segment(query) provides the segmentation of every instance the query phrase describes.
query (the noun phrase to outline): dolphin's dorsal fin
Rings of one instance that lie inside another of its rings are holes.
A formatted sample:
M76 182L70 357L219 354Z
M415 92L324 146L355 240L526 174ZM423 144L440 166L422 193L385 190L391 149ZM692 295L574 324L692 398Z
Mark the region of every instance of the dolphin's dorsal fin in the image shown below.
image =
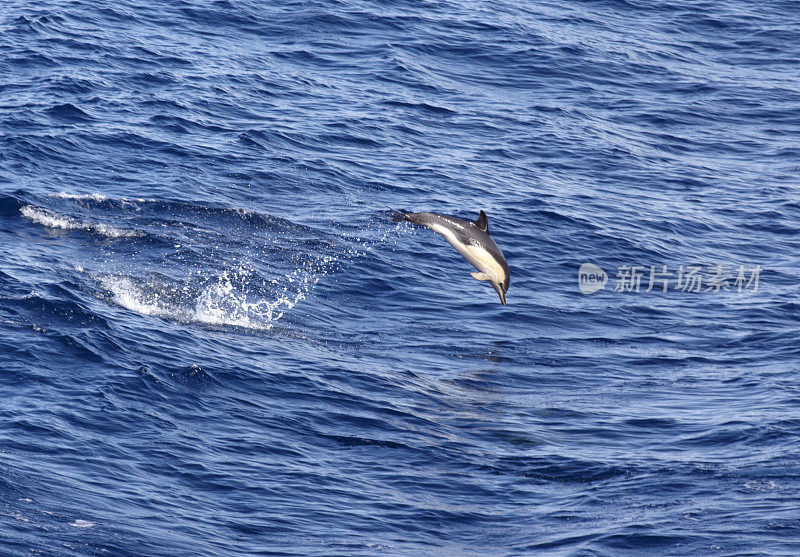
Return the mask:
M478 218L474 223L476 226L488 234L489 233L488 228L487 218L485 213L482 209Z

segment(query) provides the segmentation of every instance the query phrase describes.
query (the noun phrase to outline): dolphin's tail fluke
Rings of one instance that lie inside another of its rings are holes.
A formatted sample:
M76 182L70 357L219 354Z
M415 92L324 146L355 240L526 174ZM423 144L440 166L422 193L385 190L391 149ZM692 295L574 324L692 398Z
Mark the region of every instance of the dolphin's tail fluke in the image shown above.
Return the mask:
M393 215L392 215L394 223L395 222L400 222L406 220L406 215L403 213L399 211L395 210L393 210Z

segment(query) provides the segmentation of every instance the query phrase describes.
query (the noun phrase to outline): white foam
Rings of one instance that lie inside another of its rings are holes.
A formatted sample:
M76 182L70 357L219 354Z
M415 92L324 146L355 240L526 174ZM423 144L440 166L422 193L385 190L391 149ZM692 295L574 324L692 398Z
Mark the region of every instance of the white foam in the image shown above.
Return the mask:
M148 295L142 288L127 277L118 277L110 276L102 279L101 283L104 289L111 293L114 302L127 309L145 315L149 315L167 317L176 312L163 303L159 303L159 296Z
M78 519L69 524L71 526L79 528L90 528L96 525L95 524L95 523L90 521L81 519Z
M107 200L109 198L105 195L97 193L85 194L72 194L62 191L54 196L64 199L83 200L90 200L99 202Z
M110 198L106 195L98 193L82 194L76 194L64 192L50 195L53 197L77 201L86 201L97 202L97 203L109 200ZM129 204L155 202L160 201L153 198L127 198L123 197L112 199L115 201L125 204Z
M111 294L113 301L120 306L140 314L165 318L188 323L193 322L209 325L230 326L261 330L269 330L289 310L302 301L317 283L324 271L308 269L297 269L272 282L277 285L272 298L255 299L246 292L247 287L235 272L223 273L201 289L194 291L185 285L160 281L140 282L124 276L106 276L101 279L101 286Z
M24 206L21 210L22 215L37 223L50 228L55 228L65 230L85 230L109 237L113 238L142 236L144 233L134 230L124 229L100 223L87 222L82 221L41 208L30 206Z

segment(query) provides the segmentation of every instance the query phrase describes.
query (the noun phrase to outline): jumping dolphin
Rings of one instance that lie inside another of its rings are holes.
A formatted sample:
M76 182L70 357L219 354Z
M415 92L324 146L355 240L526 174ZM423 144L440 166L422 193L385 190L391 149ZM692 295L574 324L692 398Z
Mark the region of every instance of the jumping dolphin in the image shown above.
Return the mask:
M428 212L408 213L394 212L394 221L407 221L417 225L425 226L438 233L470 263L479 271L471 273L472 277L480 281L488 281L500 297L502 305L506 305L505 294L509 288L510 280L509 268L503 254L489 234L486 214L481 210L478 220L471 222L448 216Z

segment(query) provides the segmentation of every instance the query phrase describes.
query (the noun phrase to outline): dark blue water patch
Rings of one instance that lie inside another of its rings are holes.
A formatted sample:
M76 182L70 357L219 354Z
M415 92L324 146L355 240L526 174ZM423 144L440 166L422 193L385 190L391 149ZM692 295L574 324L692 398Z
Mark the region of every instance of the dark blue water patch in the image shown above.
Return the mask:
M48 135L44 137L30 138L22 136L16 136L4 137L2 143L8 155L13 157L12 168L36 168L44 164L52 163L69 164L73 161L63 150L58 148L59 144L63 147L69 148L70 141L61 136Z
M147 88L165 86L173 84L176 81L174 75L170 72L163 72L165 71L155 72L150 71L148 72L141 72L130 75L127 79L132 84Z
M79 94L90 93L94 91L97 84L91 80L77 77L75 76L60 76L53 78L52 86L54 91L62 92L68 94Z
M18 310L24 308L26 314L30 315L33 319L39 318L45 320L49 323L67 325L73 327L80 327L103 328L107 326L100 317L92 314L75 302L68 302L37 296L29 296L19 300L7 299L4 304L10 308Z
M92 119L87 113L76 106L69 103L59 104L45 110L48 115L54 119L63 122L84 122Z
M384 104L391 106L410 109L419 110L436 114L443 115L454 114L454 111L445 107L432 105L425 103L413 103L398 101L384 101Z
M140 45L134 47L133 52L138 53L142 59L155 62L156 64L171 68L180 67L191 67L192 63L189 59L150 49Z
M17 192L17 195L0 196L0 214L6 218L19 215L21 209L23 205L23 203L18 196L23 192Z

